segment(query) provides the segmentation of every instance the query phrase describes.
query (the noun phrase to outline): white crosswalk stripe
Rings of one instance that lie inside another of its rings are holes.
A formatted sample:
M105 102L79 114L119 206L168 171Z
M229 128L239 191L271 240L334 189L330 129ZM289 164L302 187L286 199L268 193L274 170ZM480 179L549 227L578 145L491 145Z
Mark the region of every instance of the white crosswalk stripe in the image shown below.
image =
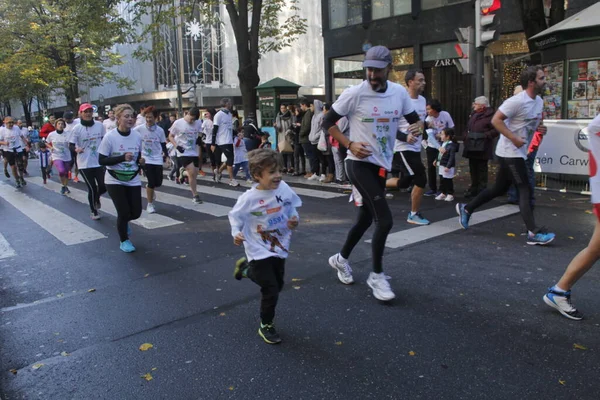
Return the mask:
M0 232L0 259L3 259L12 257L16 256L16 252L15 251L10 245L3 235Z
M154 229L171 226L184 223L183 222L158 214L149 214L143 210L142 215L139 219L132 221L132 224L135 224L147 229ZM31 177L27 181L53 191L59 193L61 188L60 184L50 180L48 180L46 185L43 184L43 180L39 177ZM85 191L70 187L71 194L67 195L68 197L88 206L88 198L87 191ZM111 200L103 198L101 212L117 217L117 212Z
M106 238L104 234L45 204L35 199L7 184L0 182L0 197L24 214L34 222L49 233L66 245L73 245Z

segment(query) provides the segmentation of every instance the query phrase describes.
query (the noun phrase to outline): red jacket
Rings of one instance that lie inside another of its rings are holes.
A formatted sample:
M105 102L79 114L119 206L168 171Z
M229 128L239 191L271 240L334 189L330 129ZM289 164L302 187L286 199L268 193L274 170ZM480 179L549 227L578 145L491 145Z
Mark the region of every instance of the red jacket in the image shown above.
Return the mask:
M55 127L49 122L46 122L42 127L39 133L40 138L46 139L49 134L54 131L55 131Z

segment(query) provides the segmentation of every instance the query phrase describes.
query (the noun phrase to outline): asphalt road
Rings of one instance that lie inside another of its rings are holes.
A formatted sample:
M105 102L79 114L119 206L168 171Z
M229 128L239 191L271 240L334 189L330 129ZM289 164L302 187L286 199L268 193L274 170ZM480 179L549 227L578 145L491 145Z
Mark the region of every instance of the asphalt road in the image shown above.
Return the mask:
M119 251L114 217L106 214L101 221L91 221L87 205L30 182L21 196L5 181L0 183L0 231L5 241L0 267L0 388L1 399L507 399L600 399L599 373L600 323L599 270L593 270L575 287L573 301L587 318L580 322L567 320L541 302L544 292L562 273L568 262L589 241L595 217L589 214L588 197L539 192L535 218L557 233L557 240L546 248L525 245L523 224L518 213L396 249L386 249L384 264L397 298L386 305L373 298L365 282L370 268L370 244L361 242L351 257L356 283L350 287L340 284L326 259L339 250L356 212L343 191L329 186L324 193L339 193L340 197L322 198L302 194L301 223L292 240L292 252L286 266L286 284L277 310L276 325L284 342L278 346L267 345L257 336L259 289L249 280L238 282L232 278L233 262L244 253L232 244L227 218L159 202L160 221L133 226L132 240L139 251L129 255ZM455 217L454 205L427 198L423 203L423 214L434 223ZM396 220L392 233L416 228L404 222L409 208L408 194L397 194L390 204ZM65 245L64 215L73 218L74 233L86 231L90 241ZM166 198L193 206L189 192L172 186L161 188L157 198ZM15 204L28 204L32 198L56 210L57 214L22 212ZM236 200L227 196L203 194L204 201L230 208ZM289 181L294 188L321 190L322 186L308 186ZM215 185L203 180L200 193ZM154 345L148 351L138 350L144 342ZM220 189L244 191L219 184ZM109 208L110 199L104 199L104 209ZM39 224L55 230L54 236ZM488 207L503 205L499 199ZM73 187L85 191L83 183Z

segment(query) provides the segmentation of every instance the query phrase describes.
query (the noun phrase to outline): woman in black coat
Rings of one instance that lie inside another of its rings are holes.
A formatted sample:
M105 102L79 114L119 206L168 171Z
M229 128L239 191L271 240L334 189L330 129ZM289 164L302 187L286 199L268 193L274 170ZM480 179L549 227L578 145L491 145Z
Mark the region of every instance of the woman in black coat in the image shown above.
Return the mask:
M495 111L490 105L486 97L482 96L476 98L473 103L473 111L467 124L467 130L464 137L464 144L463 157L468 158L471 180L471 184L465 195L467 197L473 197L486 188L488 180L488 161L493 158L494 145L495 141L499 134L492 125L491 121Z

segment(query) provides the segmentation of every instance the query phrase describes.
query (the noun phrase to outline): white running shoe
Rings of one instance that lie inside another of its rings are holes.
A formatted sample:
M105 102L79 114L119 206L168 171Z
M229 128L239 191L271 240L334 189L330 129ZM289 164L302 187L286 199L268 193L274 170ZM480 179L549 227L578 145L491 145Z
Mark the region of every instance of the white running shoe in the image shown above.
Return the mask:
M229 185L235 187L236 187L240 185L239 182L236 181L238 180L232 179L229 181Z
M319 177L318 181L319 179L319 182L322 182L326 180L326 178L325 174L323 174Z
M215 169L213 170L214 176L214 180L218 183L220 183L221 179L221 173L217 170L219 169Z
M352 275L352 271L350 265L347 260L343 260L339 252L329 258L329 262L330 266L336 270L338 278L342 283L348 285L354 282Z
M373 296L377 299L383 301L389 301L395 298L395 295L392 291L388 281L388 277L382 273L378 274L373 272L371 272L367 280L367 284L373 291Z
M311 176L306 179L310 181L318 180L319 178L320 177L316 174L312 174Z
M439 194L439 195L435 197L435 200L442 201L440 200L444 200L446 199L446 195L442 193Z
M453 195L450 194L446 196L445 201L448 202L453 202L455 199Z
M156 213L156 210L153 204L154 203L148 203L146 212L150 214Z
M100 220L101 218L101 216L97 213L91 213L91 219L94 220Z

